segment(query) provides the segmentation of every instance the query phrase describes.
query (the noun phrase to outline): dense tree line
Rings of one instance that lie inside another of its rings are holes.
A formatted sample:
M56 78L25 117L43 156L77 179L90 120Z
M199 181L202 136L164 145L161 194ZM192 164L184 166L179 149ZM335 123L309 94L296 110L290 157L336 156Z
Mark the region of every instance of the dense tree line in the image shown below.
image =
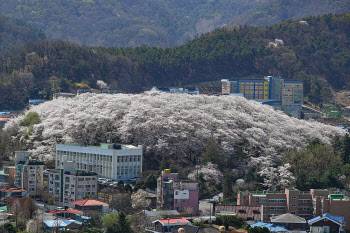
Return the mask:
M260 26L271 25L281 20L330 13L345 13L349 11L350 6L348 1L309 0L311 1L291 0L286 1L276 0L248 1L244 0L196 0L146 0L121 1L107 0L93 0L83 1L79 0L45 1L28 0L24 1L10 1L0 0L0 12L12 18L20 19L43 30L49 39L63 39L75 42L103 46L137 46L144 45L164 47L178 45L197 34L205 33L224 25L239 24L248 24Z
M350 20L350 14L334 15L330 14L303 19L307 23L302 23L297 20L287 20L270 27L261 28L250 26L235 26L216 29L211 33L205 34L178 47L168 48L150 47L144 46L133 48L129 47L113 48L80 46L69 42L45 40L28 44L24 47L0 54L0 108L21 108L25 105L28 98L40 98L49 99L55 91L73 91L83 84L98 89L97 80L103 80L112 88L122 90L126 92L142 92L143 88L158 85L172 86L180 83L184 85L233 77L261 77L265 75L282 76L291 79L303 80L306 99L316 103L325 101L331 98L330 88L338 89L347 87L350 70L349 42ZM270 45L276 39L281 39L283 44ZM329 84L329 88L322 85L320 80Z

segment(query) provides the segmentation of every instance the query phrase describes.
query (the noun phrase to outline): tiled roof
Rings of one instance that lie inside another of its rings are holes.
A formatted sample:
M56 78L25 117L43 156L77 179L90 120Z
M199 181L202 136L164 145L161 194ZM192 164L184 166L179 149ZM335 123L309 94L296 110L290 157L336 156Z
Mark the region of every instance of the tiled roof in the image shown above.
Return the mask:
M211 227L202 227L191 225L185 225L187 226L183 226L175 227L172 231L172 233L177 233L179 228L184 228L185 232L188 233L215 233L220 232L217 228Z
M153 222L153 223L158 222L159 222L163 225L167 225L170 224L168 225L183 224L181 225L186 224L191 224L189 223L191 222L186 219L182 217L180 218L173 218L163 219L159 219Z
M10 118L0 118L0 121L6 121L10 120Z
M273 217L271 217L271 222L274 223L306 223L306 220L304 218L288 213L280 215Z
M26 192L26 190L25 189L17 188L4 188L0 189L0 191L9 192Z
M84 212L77 210L76 210L72 208L69 208L65 210L57 210L54 212L59 213L69 213L80 214L80 215Z
M253 218L256 220L262 219L261 218L261 211L260 213L261 207L257 207L238 205L223 205L219 204L215 206L215 213L224 212L234 212L236 215L237 216L244 218L249 218L247 217Z
M73 203L71 204L73 204L84 206L94 206L103 205L107 205L109 204L104 202L91 198L87 199L71 202Z

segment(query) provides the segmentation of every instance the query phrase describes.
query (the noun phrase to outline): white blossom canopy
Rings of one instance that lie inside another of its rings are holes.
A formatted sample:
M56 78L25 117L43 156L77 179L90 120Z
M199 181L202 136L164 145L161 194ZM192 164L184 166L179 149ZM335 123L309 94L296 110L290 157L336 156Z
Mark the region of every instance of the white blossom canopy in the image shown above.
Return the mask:
M324 143L329 143L333 136L345 134L343 130L312 121L299 120L288 116L281 112L275 111L269 106L239 97L233 96L194 96L182 94L148 93L134 95L130 94L121 94L113 95L88 93L70 99L60 98L29 108L25 114L33 111L39 114L41 122L33 126L33 133L27 138L22 137L28 129L19 125L26 115L21 115L9 121L5 126L5 130L12 136L25 141L35 156L45 160L52 159L55 153L55 143L84 143L90 145L97 145L101 142L105 142L110 138L121 143L143 144L146 154L152 154L160 157L165 155L180 158L197 156L210 139L215 139L221 147L225 155L233 154L238 143L245 141L245 149L249 157L254 157L257 164L261 162L269 164L269 160L279 156L285 150L296 147L304 147L314 138L318 138Z

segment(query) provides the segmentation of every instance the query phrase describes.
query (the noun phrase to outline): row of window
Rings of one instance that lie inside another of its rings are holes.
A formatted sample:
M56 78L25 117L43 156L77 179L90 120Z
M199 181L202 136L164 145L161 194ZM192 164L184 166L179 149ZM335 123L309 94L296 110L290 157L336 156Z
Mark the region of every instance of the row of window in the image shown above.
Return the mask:
M271 203L285 203L286 201L286 199L269 199L268 202Z
M268 210L284 210L287 208L283 206L270 206L269 205Z

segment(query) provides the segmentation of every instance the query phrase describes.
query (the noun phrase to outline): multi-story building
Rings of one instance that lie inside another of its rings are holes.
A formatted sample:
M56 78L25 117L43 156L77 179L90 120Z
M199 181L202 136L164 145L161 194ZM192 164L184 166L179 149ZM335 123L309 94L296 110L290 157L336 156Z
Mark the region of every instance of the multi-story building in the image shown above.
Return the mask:
M172 210L183 211L187 208L192 208L193 212L197 213L199 209L199 189L198 182L189 180L182 180L178 179L178 173L170 173L170 169L165 169L157 180L157 208L168 210Z
M292 188L279 192L270 192L266 191L260 192L239 192L237 198L237 205L246 206L258 206L262 207L264 221L268 221L272 216L276 216L287 213L298 215L300 217L307 219L327 213L334 215L344 216L345 221L350 221L350 199L349 194L334 194L330 191L325 189L313 189L305 192Z
M28 197L28 194L26 190L19 188L3 188L1 189L0 190L0 204L2 205L6 204L6 199L9 197L19 198L23 198Z
M78 145L58 144L56 146L56 162L55 167L59 168L60 162L67 161L71 161L76 162L77 169L87 171L96 172L100 178L101 177L116 180L124 180L139 176L142 171L142 160L143 150L142 146L111 144L101 144L100 147Z
M29 156L29 152L17 151L15 153L15 186L19 187L28 191L29 196L36 196L41 194L43 186L43 174L44 164L41 162L33 160L30 160Z
M276 77L268 76L263 79L222 79L222 94L242 94L245 98L253 100L259 100L259 102L263 102L265 100L277 101L281 101L282 108L277 110L282 110L293 115L294 117L298 117L299 113L302 108L303 94L303 81L287 80L282 77ZM266 105L270 103L265 102Z
M5 166L4 165L3 170L0 171L0 185L4 187L5 186L14 187L15 179L15 166Z
M69 161L67 162L62 162L60 168L61 169L53 169L49 170L48 174L49 186L48 184L49 193L54 195L59 204L72 207L71 203L78 200L82 200L85 195L91 195L97 198L98 192L98 177L97 173L93 172L89 172L81 170L76 170L76 163Z

